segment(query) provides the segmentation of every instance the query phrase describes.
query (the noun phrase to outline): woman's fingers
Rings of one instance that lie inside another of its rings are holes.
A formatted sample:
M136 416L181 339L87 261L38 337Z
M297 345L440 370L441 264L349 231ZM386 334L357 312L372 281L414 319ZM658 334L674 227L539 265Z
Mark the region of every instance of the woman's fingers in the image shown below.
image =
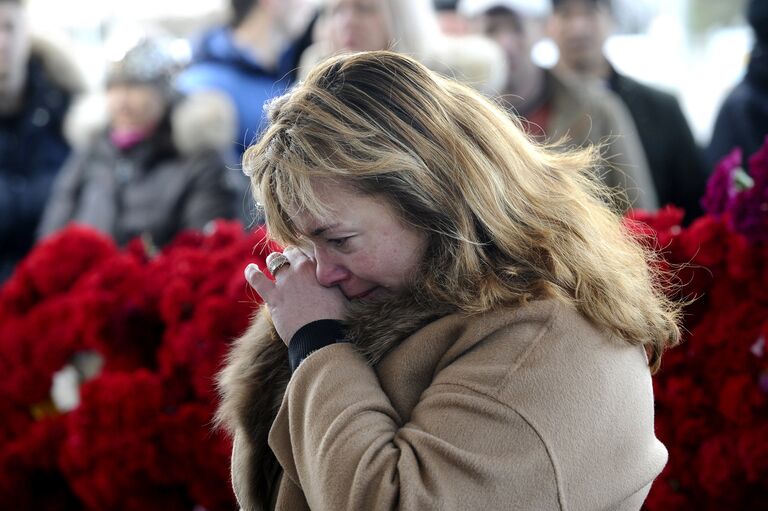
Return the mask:
M269 301L268 296L275 287L275 285L259 268L256 264L251 263L246 267L244 272L246 280L251 287L259 294L264 301Z
M284 249L283 254L288 258L291 263L295 265L308 259L305 253L297 247L293 246L289 246Z
M283 253L273 253L268 256L268 267L274 268L274 281L269 278L254 264L249 264L245 270L245 277L249 284L261 297L269 308L274 325L283 341L288 344L296 331L304 325L320 319L341 319L346 311L346 301L342 292L337 287L329 288L323 286L316 280L315 262L297 247L286 247ZM283 257L288 261L284 264L280 264Z

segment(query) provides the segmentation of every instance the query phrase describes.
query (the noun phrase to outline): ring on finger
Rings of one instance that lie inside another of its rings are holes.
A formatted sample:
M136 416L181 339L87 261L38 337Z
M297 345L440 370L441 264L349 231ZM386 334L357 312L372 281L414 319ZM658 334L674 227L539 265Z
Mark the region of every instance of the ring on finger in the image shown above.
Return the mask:
M276 274L283 266L290 265L288 258L283 254L279 252L274 252L268 255L267 262L267 268L272 275L276 277Z

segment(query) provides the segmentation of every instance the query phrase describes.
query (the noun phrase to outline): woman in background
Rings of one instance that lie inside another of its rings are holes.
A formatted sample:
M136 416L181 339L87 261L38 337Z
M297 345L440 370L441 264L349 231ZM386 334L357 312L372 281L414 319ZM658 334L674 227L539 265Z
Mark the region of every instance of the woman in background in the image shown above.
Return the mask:
M228 177L224 155L234 137L234 114L228 101L213 93L197 94L183 99L176 96L171 84L178 65L162 42L145 39L108 70L106 97L106 127L99 128L67 162L56 183L39 228L39 236L45 236L72 222L90 225L113 237L119 245L137 236L143 236L157 246L167 243L182 229L192 228L201 229L214 218L234 216L236 196Z
M679 341L678 306L665 299L649 254L601 199L605 191L592 176L596 149L559 152L532 143L517 122L473 90L430 71L411 58L388 52L365 52L333 58L312 71L303 83L271 105L271 127L244 157L258 204L264 207L269 232L286 250L269 255L268 268L275 280L250 264L245 277L266 304L247 332L238 340L220 377L222 399L219 418L235 436L231 474L242 510L505 509L639 510L668 453L655 436L651 372L658 368L663 350Z
M301 54L300 74L303 78L310 72L311 68L329 56L345 52L388 50L411 56L433 70L462 81L488 95L493 95L500 91L506 80L504 58L499 47L487 38L470 35L456 36L445 34L441 31L437 14L431 0L322 0L323 10L315 30L316 42Z

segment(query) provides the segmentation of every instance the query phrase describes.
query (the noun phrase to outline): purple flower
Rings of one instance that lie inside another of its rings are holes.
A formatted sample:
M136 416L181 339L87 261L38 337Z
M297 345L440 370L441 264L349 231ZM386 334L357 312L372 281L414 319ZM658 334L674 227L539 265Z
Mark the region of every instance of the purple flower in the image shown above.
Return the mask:
M768 241L768 144L764 144L762 148L751 157L749 161L750 174L753 181L753 185L737 194L733 206L732 222L735 229L743 234L753 242L763 242Z
M742 151L736 148L720 161L708 181L706 192L701 201L702 206L705 212L714 216L719 216L731 209L738 193L739 189L735 177L740 169L742 157Z

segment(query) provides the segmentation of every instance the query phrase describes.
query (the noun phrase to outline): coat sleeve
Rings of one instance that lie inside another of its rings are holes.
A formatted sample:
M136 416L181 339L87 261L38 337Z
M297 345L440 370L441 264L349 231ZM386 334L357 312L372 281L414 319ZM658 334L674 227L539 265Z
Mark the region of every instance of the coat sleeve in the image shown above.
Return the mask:
M54 183L52 191L44 210L38 227L37 234L38 239L45 237L60 229L73 219L77 209L80 192L84 183L87 158L84 154L73 154L66 162Z
M322 348L306 359L293 375L270 434L270 445L290 481L302 489L312 510L535 509L560 509L555 469L546 448L533 427L513 409L491 397L452 382L433 384L423 394L407 422L403 423L381 387L374 371L350 344L342 343Z
M182 228L202 229L209 221L219 218L234 218L236 193L225 173L231 171L226 167L225 160L214 150L196 157L193 161L191 171L195 176L183 209Z
M617 100L606 94L599 104L603 112L604 125L597 128L598 134L606 143L604 154L610 166L607 170L606 183L610 186L625 190L631 207L652 210L658 209L658 200L656 190L642 146L633 121L627 109Z

